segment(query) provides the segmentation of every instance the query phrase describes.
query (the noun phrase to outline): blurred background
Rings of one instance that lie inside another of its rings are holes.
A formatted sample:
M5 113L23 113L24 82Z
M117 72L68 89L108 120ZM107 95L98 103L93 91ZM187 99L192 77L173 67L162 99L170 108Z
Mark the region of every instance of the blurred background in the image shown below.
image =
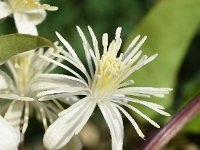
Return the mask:
M158 53L159 57L153 62L146 67L131 76L138 86L170 87L174 89L170 95L162 99L151 98L150 100L163 105L166 107L166 111L171 113L172 117L163 117L145 108L141 108L143 112L146 112L151 118L160 123L162 127L182 108L196 95L200 92L200 1L198 0L117 0L58 0L54 1L50 0L41 0L41 3L48 3L59 7L58 12L47 12L47 18L38 28L40 35L48 38L53 41L56 41L55 31L57 31L66 38L84 62L82 43L74 26L79 25L90 40L86 25L91 25L100 43L102 34L108 32L110 41L114 38L115 30L118 26L122 27L123 51L134 36L138 34L149 36L147 41L142 48L143 52L149 54ZM86 126L85 126L79 136L85 150L107 150L111 149L111 139L108 128L99 110L97 109ZM200 150L200 115L195 116L168 145L163 150ZM25 139L25 150L43 150L42 141L42 136L44 132L42 124L33 117L30 122ZM124 145L124 150L138 149L144 141L137 135L130 122L124 117L125 134ZM138 116L132 114L138 123L145 135L150 136L159 131ZM0 34L16 33L16 31L13 20L11 17L1 21L0 28ZM63 70L58 69L55 71L64 73Z

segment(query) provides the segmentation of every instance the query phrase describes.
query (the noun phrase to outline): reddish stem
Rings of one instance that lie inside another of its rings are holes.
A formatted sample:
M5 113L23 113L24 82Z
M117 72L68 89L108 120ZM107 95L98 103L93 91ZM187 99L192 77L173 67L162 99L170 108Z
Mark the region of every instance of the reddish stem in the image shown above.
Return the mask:
M178 132L182 129L185 124L189 122L192 118L200 112L200 95L199 95L195 98L179 112L178 113L167 125L163 128L148 142L145 145L143 149L144 150L159 150L165 146Z

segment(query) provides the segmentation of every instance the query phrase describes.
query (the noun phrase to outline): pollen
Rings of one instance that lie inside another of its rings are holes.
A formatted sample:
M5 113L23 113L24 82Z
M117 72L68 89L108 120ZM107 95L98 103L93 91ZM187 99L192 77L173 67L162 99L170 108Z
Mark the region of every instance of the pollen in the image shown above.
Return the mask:
M103 54L99 64L100 64L99 67L98 72L98 76L95 88L97 90L95 90L96 92L95 93L99 96L105 95L106 97L107 93L109 93L114 89L115 89L118 84L118 80L120 76L123 72L123 70L124 66L121 60L122 57L117 57L112 54L112 51L109 51L105 54Z
M102 68L100 70L100 74L102 75L103 79L108 80L112 78L112 79L117 78L122 71L123 65L120 58L113 57L113 56L108 53L107 54L107 55L102 57Z

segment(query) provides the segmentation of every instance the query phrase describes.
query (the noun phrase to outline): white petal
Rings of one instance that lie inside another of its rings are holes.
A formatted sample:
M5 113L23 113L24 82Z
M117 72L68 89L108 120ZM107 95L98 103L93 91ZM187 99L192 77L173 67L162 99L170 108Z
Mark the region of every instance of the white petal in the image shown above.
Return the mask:
M1 2L0 0L0 8L1 12L0 15L0 19L4 18L8 16L12 13L12 11L10 7L7 3L8 2Z
M97 66L97 58L96 58L94 53L84 34L79 26L75 26L77 27L77 30L83 42L83 45L85 53L86 58L90 72L90 73L93 77L94 73L92 62L93 59L95 66Z
M77 105L72 105L69 109L73 110L68 112L64 113L64 115L60 117L51 125L50 125L45 134L44 137L43 141L46 148L51 150L54 149L59 149L68 143L69 141L74 135L79 133L79 132L88 120L94 110L94 109L96 105L95 101L86 98L84 101L85 102L77 107L75 106ZM82 103L81 99L78 103Z
M79 60L79 59L76 53L69 43L57 32L56 33L56 34L59 39L67 49L69 52L74 58Z
M143 94L152 95L158 97L164 97L166 93L167 95L169 92L170 91L173 89L169 88L162 88L146 87L125 87L127 88L122 88L117 90L117 92L121 93L122 94L128 95Z
M42 92L43 91L60 89L61 91L63 88L63 91L72 91L73 88L86 89L83 85L80 85L77 84L75 83L79 83L74 81L74 84L71 84L73 81L67 82L67 80L63 80L63 82L59 82L62 80L58 80L52 81L54 80L50 81L52 80L46 81L48 80L44 81L46 80L42 81L43 80L39 81L38 81L31 86L31 89L34 91Z
M0 90L7 90L14 85L13 84L13 83L11 79L7 74L0 70Z
M131 51L134 45L136 44L140 37L140 35L137 36L133 39L131 43L126 50L123 56L123 61L125 57L126 59L127 56L127 54L128 56Z
M124 134L123 127L122 119L121 115L118 110L112 103L108 102L99 102L98 105L107 123L110 130L112 141L112 150L122 150Z
M159 113L162 115L166 116L170 116L170 114L162 110L163 108L164 110L164 107L160 105L153 103L141 100L136 99L134 98L126 97L123 97L119 98L112 98L115 99L123 101L121 102L126 101L133 102L139 104L141 104Z
M123 105L135 112L145 119L150 123L157 128L160 128L160 126L154 121L139 110L133 106L131 105L120 101L112 100L112 101L121 105Z
M144 135L140 129L138 125L135 121L127 112L127 111L118 105L116 104L114 104L127 118L131 123L140 137L142 137L144 139L145 136Z
M151 56L150 56L145 63L145 65L149 63L155 59L158 55L159 54L155 54Z
M51 54L54 56L58 59L66 60L67 61L73 65L83 73L87 78L88 82L91 82L91 80L90 76L87 71L83 64L78 60L74 59L71 55L65 56L58 54Z
M22 129L22 133L26 133L25 132L28 126L29 119L29 115L30 107L29 109L30 105L29 107L29 102L25 102L25 106L24 110L23 121Z
M147 36L144 36L140 42L135 46L136 47L131 50L133 51L129 51L131 52L124 58L123 62L126 62L132 58L140 48L143 44L147 38ZM136 42L139 38L137 37L135 38ZM134 46L134 41L133 44Z
M45 95L41 97L40 98L37 94L38 97L38 100L41 101L46 101L54 99L60 99L61 98L62 99L64 97L74 96L79 95L88 95L86 93L79 91L80 92L75 92L61 93L58 94L57 92L57 94L53 93L49 95ZM40 94L39 92L38 94Z
M68 71L73 74L80 79L84 81L84 78L81 76L75 71L68 66L65 65L55 60L45 56L40 56L41 58L49 62L53 63L53 64L58 66L62 68L67 70Z
M70 97L60 98L59 101L60 101L69 105L70 105L74 104L80 100L77 96L68 96Z
M5 115L5 119L18 131L20 131L21 121L22 116L23 114L24 102L19 101L15 101L11 103Z
M88 25L88 29L92 38L93 45L96 58L99 60L100 60L100 54L98 46L98 42L96 37L91 27L89 26Z
M39 10L33 10L26 13L28 17L30 22L31 22L35 25L37 25L43 22L46 17L46 11L45 10L41 10L37 9Z
M14 17L15 23L19 34L20 33L25 34L38 35L37 29L35 25L34 26L33 22L30 21L28 15L27 15L23 13L14 13Z
M34 101L34 99L30 97L27 97L19 96L15 94L11 93L7 94L3 93L0 93L0 98L4 99L13 100L27 101Z
M39 98L39 101L49 100L54 99L58 99L62 97L68 96L81 95L87 95L86 91L85 93L83 89L79 88L74 88L74 87L72 88L63 89L59 90L61 89L51 90L45 91L37 93L37 97Z
M0 116L0 149L3 150L17 150L18 148L18 147L20 141L20 137L19 132L18 132L4 119Z

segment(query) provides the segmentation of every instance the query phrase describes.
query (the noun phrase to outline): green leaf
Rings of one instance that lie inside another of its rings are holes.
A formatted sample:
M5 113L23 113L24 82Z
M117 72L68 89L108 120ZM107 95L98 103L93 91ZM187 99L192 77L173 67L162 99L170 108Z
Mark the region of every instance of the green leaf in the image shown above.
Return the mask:
M197 134L200 133L200 113L193 118L191 118L192 120L186 124L186 125L183 129L182 131L184 132L195 133ZM184 107L188 103L192 100L194 99L194 97L200 93L200 88L196 88L194 91L196 91L192 94L189 95L192 95L190 98L184 101L183 102L180 106L180 109ZM197 86L199 87L199 85Z
M43 37L30 35L24 34L11 34L7 35L4 35L0 36L0 64L8 59L13 56L19 53L20 53L34 49L40 48L43 47L51 47L55 49L57 49L56 48L52 42L47 39Z
M145 86L162 87L166 87L175 88L176 80L179 69L182 62L187 51L188 47L198 28L200 24L200 10L199 8L200 4L200 0L163 0L158 3L155 6L139 24L133 32L128 40L127 45L135 36L139 34L149 36L142 48L144 53L150 55L157 53L159 54L158 58L140 70L133 74L130 78L136 82L136 86ZM161 104L166 107L168 112L173 99L173 91L171 94L167 96L163 99L151 98L151 100L157 103ZM143 107L139 109L152 118L157 117L157 113L153 112L153 111ZM159 117L158 120L159 120L164 117Z
M200 133L200 114L199 114L196 116L187 124L186 125L183 129L183 133L184 132L197 133L195 134Z

